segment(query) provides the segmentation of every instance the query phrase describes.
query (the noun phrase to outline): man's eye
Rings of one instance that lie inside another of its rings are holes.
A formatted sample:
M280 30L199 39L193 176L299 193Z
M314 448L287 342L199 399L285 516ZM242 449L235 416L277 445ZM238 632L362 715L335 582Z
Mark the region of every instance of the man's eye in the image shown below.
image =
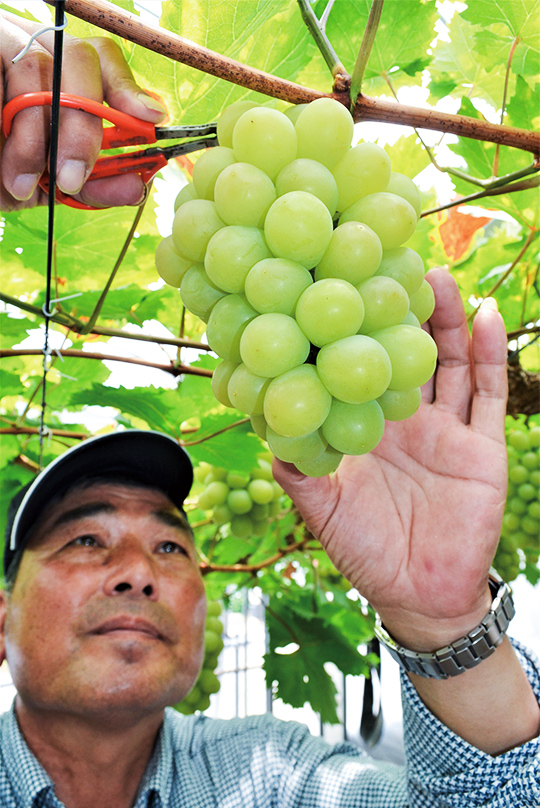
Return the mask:
M98 546L98 542L96 538L92 535L84 534L73 539L69 544L73 546L78 546L91 547Z
M175 542L171 541L167 541L162 543L159 548L160 552L167 554L182 554L187 556L188 554L185 548Z

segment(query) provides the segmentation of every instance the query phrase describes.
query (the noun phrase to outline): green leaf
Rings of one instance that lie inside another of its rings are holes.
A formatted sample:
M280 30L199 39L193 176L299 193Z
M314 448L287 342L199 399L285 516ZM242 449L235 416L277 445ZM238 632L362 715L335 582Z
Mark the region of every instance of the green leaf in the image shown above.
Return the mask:
M128 390L120 388L103 387L95 384L83 392L77 392L72 395L69 402L73 406L86 406L97 405L105 407L109 406L114 407L120 411L136 418L143 422L151 429L160 430L177 438L180 434L180 422L185 419L179 409L178 397L174 391L158 389L153 387L145 388L136 388Z
M313 709L320 713L322 722L334 723L338 721L335 704L335 685L324 667L325 663L332 662L345 674L361 675L365 673L368 666L354 644L354 640L341 633L334 625L334 617L343 612L340 604L326 603L322 612L314 611L313 593L305 589L292 585L271 596L267 611L270 651L264 656L264 666L268 686L276 682L275 694L294 707L301 707L308 701ZM299 647L291 653L277 653L277 649L283 648L293 642Z
M384 147L391 161L392 171L402 173L411 178L415 177L425 168L430 164L430 159L426 150L419 140L415 133L408 136L401 136L392 146L388 145Z
M507 116L504 122L508 125L514 126L525 129L537 129L540 122L540 83L537 82L533 90L522 77L518 75L516 78L515 94L510 98L506 108Z
M494 36L507 43L508 54L512 45L516 41L516 48L512 61L512 70L523 75L536 75L540 69L540 0L474 0L467 4L467 8L463 13L463 18L488 29L477 34L476 40L479 54L488 59L488 70L491 63L490 58L493 52L493 44Z
M455 14L449 26L450 41L438 41L430 69L432 82L453 82L468 99L481 97L496 109L501 105L506 70L504 61L500 61L486 69L484 58L479 56L475 43L475 35L479 29L468 21L463 14ZM511 75L509 88L512 93L515 79ZM436 85L435 90L436 97L438 91Z

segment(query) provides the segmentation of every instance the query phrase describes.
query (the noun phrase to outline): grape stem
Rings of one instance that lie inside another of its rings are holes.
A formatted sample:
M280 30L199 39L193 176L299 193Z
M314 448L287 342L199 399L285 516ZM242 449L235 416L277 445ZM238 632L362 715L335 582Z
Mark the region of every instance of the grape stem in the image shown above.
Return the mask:
M318 98L331 96L350 108L350 94L348 89L336 90L330 94L311 89L248 66L191 42L162 28L145 24L137 15L131 14L104 0L66 0L66 12L155 52L232 83L271 97L283 100L293 104L308 103ZM370 120L452 133L460 136L512 146L540 156L540 132L515 128L457 114L444 113L433 109L417 108L380 98L373 98L360 93L353 106L352 115L355 122ZM54 4L54 0L45 0L50 4Z
M384 0L373 0L358 55L353 72L351 82L350 91L353 107L356 103L359 97L366 68L371 53L381 16Z
M310 4L309 0L297 0L302 18L306 25L319 49L320 52L330 70L335 83L333 88L337 91L344 91L347 89L350 79L344 67L340 61L331 44L326 33L326 23L334 1L330 0L320 20L316 16L314 11Z

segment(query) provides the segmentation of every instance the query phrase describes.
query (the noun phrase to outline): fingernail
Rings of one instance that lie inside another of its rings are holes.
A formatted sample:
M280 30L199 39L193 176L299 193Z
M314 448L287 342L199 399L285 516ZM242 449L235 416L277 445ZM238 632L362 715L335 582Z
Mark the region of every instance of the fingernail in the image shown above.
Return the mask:
M56 182L61 191L68 194L75 194L80 191L84 183L86 176L87 166L84 161L76 160L66 160L62 165L58 173Z
M498 308L497 301L492 297L488 297L483 299L481 306L482 309L487 309L498 312Z
M150 110L159 112L163 114L167 112L166 108L158 101L152 97L143 93L138 93L137 96L138 100L146 107Z
M137 202L133 203L135 207L136 206L141 206L145 202L147 198L149 193L149 189L148 186L144 185L143 190L141 196Z
M40 178L40 174L20 174L15 179L11 188L11 195L19 201L24 201L29 200L36 188L38 182Z

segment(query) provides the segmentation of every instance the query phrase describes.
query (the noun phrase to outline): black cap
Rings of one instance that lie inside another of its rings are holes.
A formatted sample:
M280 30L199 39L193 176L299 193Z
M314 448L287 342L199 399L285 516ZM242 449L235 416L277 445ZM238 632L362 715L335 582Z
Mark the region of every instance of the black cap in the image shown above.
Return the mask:
M17 493L11 502L8 514L4 555L4 572L6 573L18 550L23 547L38 518L51 501L76 484L78 480L87 480L93 477L105 477L131 481L160 490L181 510L193 483L193 468L188 453L171 437L161 432L141 430L124 430L87 439L62 454L41 471L31 483Z

